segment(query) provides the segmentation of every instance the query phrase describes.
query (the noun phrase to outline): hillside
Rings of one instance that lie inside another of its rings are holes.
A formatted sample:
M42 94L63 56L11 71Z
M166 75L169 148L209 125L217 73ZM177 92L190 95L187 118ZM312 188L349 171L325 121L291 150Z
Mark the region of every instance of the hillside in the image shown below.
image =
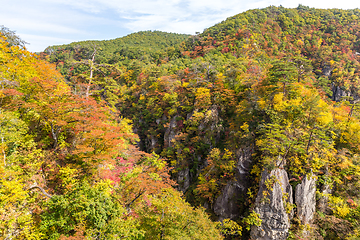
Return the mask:
M11 41L0 35L0 70L1 74L0 105L0 149L1 153L0 174L0 239L7 239L157 239L159 235L177 239L222 239L221 226L211 221L206 213L200 208L192 208L173 187L174 183L169 177L169 169L164 161L155 154L148 154L137 149L135 145L138 138L132 131L130 120L119 116L102 101L97 101L88 95L76 93L61 74L56 70L56 66L43 60L24 49L14 32L8 31Z
M94 41L86 41L76 42L64 45L54 46L50 46L43 51L53 56L49 58L51 62L66 61L73 59L77 60L81 59L90 58L92 52L94 48L98 50L97 61L102 63L107 62L105 63L125 62L128 60L137 59L146 60L143 58L157 58L166 48L178 46L183 41L187 39L190 35L163 32L159 31L143 31L130 34L124 37L117 38L112 40Z
M302 230L304 225L310 226L313 238L330 237L345 238L349 230L358 228L357 206L358 182L358 115L357 110L359 83L358 57L359 41L359 10L346 11L335 9L330 10L314 9L300 6L296 9L270 7L265 9L248 11L230 18L189 39L180 45L182 54L180 58L157 65L146 64L139 69L130 67L117 81L123 87L118 107L122 113L134 121L134 129L141 139L139 146L148 152L154 151L165 157L173 169L172 176L179 184L178 189L184 192L191 204L206 206L213 214L214 219L251 219L258 222L252 213L257 213L264 225L252 227L253 239L261 239L257 234L264 230L273 239L285 239L288 234L305 235L310 233ZM284 181L279 187L287 190L281 195L274 195L269 189L275 188L277 181ZM269 205L261 204L262 192L268 189ZM267 221L269 217L278 219L280 226ZM310 196L307 201L299 199L301 195ZM273 207L283 201L285 208ZM305 184L309 189L304 192ZM347 231L333 230L340 228ZM245 230L244 237L248 236Z
M300 5L297 9L290 9L271 7L260 10L252 10L232 17L204 31L195 43L188 41L188 47L192 55L203 55L204 50L214 49L223 53L229 52L236 57L240 57L245 46L253 49L259 47L270 59L293 58L301 57L310 61L311 70L316 78L315 84L319 85L324 90L331 95L328 90L333 87L333 100L340 100L335 91L338 87L354 95L358 95L358 75L359 29L359 24L360 9L346 10L333 9L329 10L311 8Z
M1 207L12 214L1 213L0 236L43 239L69 239L85 237L92 239L117 239L121 237L132 239L354 239L360 238L360 128L359 95L360 10L316 9L300 5L294 9L275 7L251 10L231 17L193 36L147 31L108 41L89 41L50 47L37 58L18 47L12 47L2 39L0 56L4 77L1 99L2 149L4 163L1 167Z

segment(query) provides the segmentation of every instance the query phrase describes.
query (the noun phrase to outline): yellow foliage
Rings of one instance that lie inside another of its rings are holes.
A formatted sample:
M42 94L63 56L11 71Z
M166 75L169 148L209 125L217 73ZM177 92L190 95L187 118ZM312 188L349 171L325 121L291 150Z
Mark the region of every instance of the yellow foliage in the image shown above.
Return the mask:
M242 232L242 227L236 223L236 222L229 219L225 219L221 222L220 222L218 227L223 235L228 236L226 235L230 235L241 236Z
M106 196L110 197L113 190L113 186L112 184L113 182L109 179L105 179L107 180L102 180L96 183L95 188L102 190L102 191Z
M249 126L246 122L241 126L240 127L241 129L247 133L249 132Z
M200 123L201 119L202 121L204 117L204 113L196 111L195 110L191 118L191 122L196 123Z
M343 169L353 166L353 163L347 158L346 158L339 164L338 165L339 167Z
M28 193L24 190L25 188L22 182L18 178L14 177L13 176L12 180L0 179L1 186L0 191L0 201L1 207L5 207L4 208L8 207L12 204L20 203L26 198L27 194Z
M198 87L195 94L196 103L194 104L199 108L205 108L211 105L211 100L210 89L205 88L201 87Z
M62 181L63 187L64 187L68 190L69 190L73 187L76 182L76 178L75 177L78 170L76 169L74 169L68 166L64 166L66 167L60 167L59 172L59 176Z
M223 73L219 73L216 75L218 79L223 79Z
M326 125L333 121L332 111L331 113L329 106L324 100L320 99L318 102L318 108L319 108L321 112L319 113L317 118L316 120L322 125Z
M278 111L282 111L286 108L287 104L285 101L283 101L284 96L283 93L279 93L275 95L273 101L274 105L274 109Z
M256 176L260 176L262 171L258 165L254 165L253 168L252 168L250 173L256 175Z
M261 98L260 99L259 101L258 99L258 104L261 110L262 109L263 111L263 108L264 110L267 105L266 101Z
M303 45L304 44L302 40L298 39L297 42L298 45Z
M189 82L183 82L182 85L185 89L187 86L188 88Z
M302 103L303 99L299 97L298 97L294 99L292 99L290 100L288 104L288 105L293 106L300 106Z
M329 199L329 204L330 208L334 211L335 215L336 215L342 218L346 217L350 212L351 210L347 204L342 198L334 196L330 196Z

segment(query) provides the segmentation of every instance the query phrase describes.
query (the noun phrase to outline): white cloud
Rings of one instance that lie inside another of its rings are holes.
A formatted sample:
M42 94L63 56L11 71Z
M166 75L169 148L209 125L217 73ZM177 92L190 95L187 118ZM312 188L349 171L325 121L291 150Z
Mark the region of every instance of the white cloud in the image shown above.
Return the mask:
M25 45L27 49L35 49L34 52L39 52L45 50L45 48L51 45L59 45L76 41L76 39L59 38L55 37L43 36L39 35L25 34L18 34L21 38L26 40L29 44Z
M227 0L226 2L215 0L186 0L182 1L176 0L168 0L146 1L140 0L133 4L129 1L127 4L121 5L121 12L127 12L131 17L129 22L124 25L134 31L149 29L154 29L186 33L193 33L196 31L200 31L232 16L247 10L257 8L264 8L271 5L289 7L296 7L301 3L297 1L281 0L267 0L251 1ZM301 4L312 7L323 8L340 8L347 9L360 7L360 2L346 0L340 1L324 1L302 0ZM107 3L115 8L119 7L112 1L97 0L98 2Z
M8 18L7 20L16 26L21 26L21 28L24 28L31 31L37 31L41 30L43 32L47 32L51 34L55 33L64 34L83 34L86 32L85 31L68 26L61 25L61 23L53 23L35 20L36 19L18 18Z
M296 7L300 4L307 6L321 8L340 8L347 9L360 7L360 2L352 0L336 1L332 0L324 1L302 0L298 1L284 0L257 0L253 1L243 0L229 0L225 1L213 0L117 0L11 0L4 0L0 9L0 23L24 36L36 35L40 37L33 40L39 42L28 47L30 50L37 51L33 46L40 46L41 37L48 36L41 43L45 45L45 41L50 41L42 49L49 45L58 44L54 39L75 39L79 41L87 39L106 39L120 37L135 31L146 30L159 30L173 32L194 34L234 15L249 9L264 8L271 5L289 7ZM29 38L25 41L31 42Z

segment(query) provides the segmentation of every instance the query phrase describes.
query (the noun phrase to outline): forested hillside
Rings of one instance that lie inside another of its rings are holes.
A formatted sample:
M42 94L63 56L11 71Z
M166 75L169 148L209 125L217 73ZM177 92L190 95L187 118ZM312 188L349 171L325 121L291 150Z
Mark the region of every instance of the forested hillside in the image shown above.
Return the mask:
M1 149L3 158L0 194L1 203L0 237L23 239L80 239L85 236L89 239L357 239L360 235L360 111L359 106L360 10L314 9L300 5L295 9L273 7L251 10L229 18L197 35L190 36L153 32L141 32L111 41L98 42L90 41L48 48L37 57L16 46L11 46L2 39L1 66L2 70L1 111Z
M0 239L156 239L160 238L183 239L221 239L220 230L225 228L211 221L203 210L192 208L173 187L174 183L169 176L169 169L164 160L155 154L147 154L136 149L134 145L138 138L132 131L130 121L107 107L105 103L74 91L65 81L64 77L56 70L54 65L42 60L18 46L16 41L9 44L4 37L0 37L0 69L1 77L0 104L0 140L1 161L0 168Z
M95 48L97 52L96 59L98 63L106 63L120 65L128 64L131 60L138 59L145 62L155 61L162 57L166 56L170 58L177 58L180 54L178 49L178 45L189 37L189 35L163 32L157 31L144 31L131 34L124 37L111 40L95 41L89 41L75 42L67 45L51 46L45 49L45 53L49 54L49 61L58 63L58 67L64 74L68 73L69 65L66 65L71 59L78 60L90 58ZM164 53L167 49L168 54Z

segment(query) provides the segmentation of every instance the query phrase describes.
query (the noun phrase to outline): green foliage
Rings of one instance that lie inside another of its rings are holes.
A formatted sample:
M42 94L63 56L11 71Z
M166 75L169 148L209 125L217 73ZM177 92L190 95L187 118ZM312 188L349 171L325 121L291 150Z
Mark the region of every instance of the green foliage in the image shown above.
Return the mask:
M20 229L25 229L18 235L29 239L51 234L53 238L93 237L110 239L122 236L134 239L220 239L220 232L227 237L240 237L242 226L249 231L252 225L261 225L261 220L253 210L243 220L240 227L235 221L224 220L222 226L212 223L202 209L194 209L171 187L176 179L192 205L207 205L209 213L226 185L240 179L249 182L248 189L231 201L241 206L238 215L245 215L254 203L261 172L265 169L284 168L296 185L309 172L317 175L318 187L331 183L334 193L327 195L332 213L319 218L317 225L326 230L323 236L345 238L349 233L356 236L359 223L360 119L358 102L360 73L358 60L360 10L314 9L300 5L295 9L274 7L252 10L234 16L194 36L147 31L108 41L88 41L47 48L41 57L55 63L62 76L54 68L19 47L9 45L1 38L0 70L1 74L0 104L1 172L6 174L1 179L1 205L6 211L1 212L1 231L9 236ZM275 183L273 179L266 182L269 191ZM156 154L148 155L135 149L135 141L142 151ZM24 190L36 182L37 186L28 191ZM337 235L336 231L342 227L347 230ZM288 212L293 207L287 204ZM16 212L6 216L6 212Z
M129 119L115 119L115 113L100 100L96 101L90 97L91 90L84 96L74 94L61 76L52 65L37 59L24 49L7 44L4 38L0 38L0 67L1 71L0 106L0 149L1 153L0 170L0 237L15 239L116 239L124 237L130 239L142 239L146 235L151 236L151 230L141 225L145 218L139 218L138 213L146 211L147 205L142 203L149 198L159 199L168 197L162 195L162 190L167 189L174 194L176 206L183 207L189 216L188 239L208 234L215 239L221 239L220 233L202 210L194 210L171 188L172 182L169 178L167 166L162 159L155 155L148 155L139 151L132 145L138 138L133 134Z
M213 148L209 154L207 161L207 165L200 173L198 185L194 191L197 196L207 201L212 205L216 199L219 195L223 186L225 186L229 180L234 178L234 173L235 163L233 154L227 149L225 149L223 154L218 148Z
M247 230L250 231L251 227L251 226L255 225L253 226L260 226L262 222L262 220L260 218L259 214L254 211L251 211L249 215L245 218L244 217L243 221L245 225Z
M127 212L111 195L108 183L101 182L92 187L85 183L80 183L64 195L54 196L45 204L47 209L43 215L40 228L44 235L49 239L58 239L62 234L67 235L73 233L76 227L81 225L85 226L86 234L90 237L100 239L116 239L120 236L131 236L136 238L142 235L140 231L129 231L130 225L134 230L137 222L131 217L127 217Z
M78 60L91 58L92 51L94 47L99 48L99 55L97 63L122 64L129 62L133 59L152 60L156 62L161 62L161 59L170 58L176 58L179 53L176 46L189 37L188 35L162 32L158 31L143 31L127 35L126 37L117 38L112 40L96 41L88 41L76 42L66 45L50 46L43 51L50 55L50 61L54 62L58 62L60 61L65 62L71 59ZM161 51L168 48L167 52Z
M242 227L237 223L236 222L229 219L224 219L220 224L219 222L218 228L220 229L223 236L227 237L231 236L232 237L240 237L242 234Z
M203 209L194 209L187 203L183 202L178 192L172 189L165 189L161 195L152 197L148 201L148 207L142 209L139 213L141 219L140 228L146 231L144 239L219 239L223 239L216 227L216 224L210 221L207 217ZM231 231L235 231L234 227L226 225Z

